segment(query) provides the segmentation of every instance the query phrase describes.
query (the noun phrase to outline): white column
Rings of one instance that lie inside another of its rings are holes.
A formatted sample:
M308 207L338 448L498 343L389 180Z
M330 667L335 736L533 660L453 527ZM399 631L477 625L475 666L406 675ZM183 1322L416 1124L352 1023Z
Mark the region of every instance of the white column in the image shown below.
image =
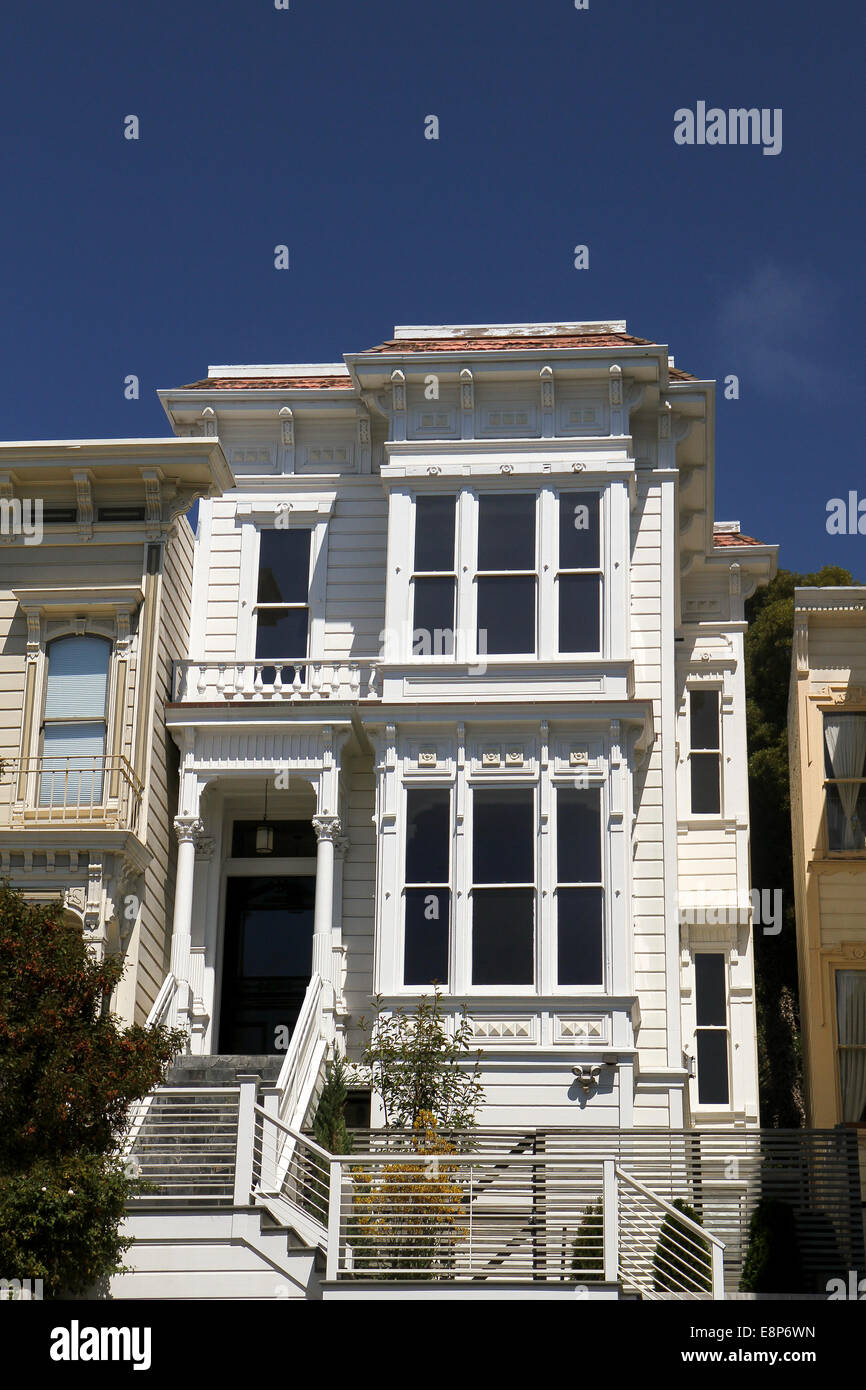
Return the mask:
M320 975L325 984L332 984L332 942L335 842L341 832L340 819L335 815L316 815L311 820L317 836L317 857L312 970Z
M171 970L178 984L172 1022L183 1027L189 1020L191 1000L189 983L192 909L194 885L196 837L202 830L202 823L197 817L179 816L173 821L178 840L178 847L171 952Z

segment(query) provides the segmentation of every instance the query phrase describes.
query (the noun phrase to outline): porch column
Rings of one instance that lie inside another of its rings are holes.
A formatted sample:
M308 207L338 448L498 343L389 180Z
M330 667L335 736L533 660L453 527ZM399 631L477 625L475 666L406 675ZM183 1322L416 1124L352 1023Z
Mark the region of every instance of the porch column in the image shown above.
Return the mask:
M196 838L204 828L199 818L177 816L174 821L178 844L171 952L171 970L178 984L172 1023L182 1027L189 1022L191 1010L191 994L189 985L192 911L195 866Z
M326 985L332 984L332 943L335 843L341 832L340 818L335 815L316 815L311 819L317 838L317 856L312 970L319 974Z

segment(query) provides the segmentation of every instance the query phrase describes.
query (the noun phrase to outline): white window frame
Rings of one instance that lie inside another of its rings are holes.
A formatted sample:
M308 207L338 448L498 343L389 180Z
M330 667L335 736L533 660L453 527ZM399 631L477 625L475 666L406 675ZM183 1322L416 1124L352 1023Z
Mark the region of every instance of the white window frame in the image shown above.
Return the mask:
M727 1113L734 1108L733 1036L731 1001L731 966L730 949L724 945L702 942L691 949L693 981L692 1002L692 1053L694 1060L694 1076L691 1081L692 1109L703 1114L714 1112ZM726 1037L726 1054L728 1102L700 1102L699 1089L698 1032L724 1032ZM721 957L725 992L725 1025L698 1025L697 976L696 960L699 955L711 955Z
M725 820L724 731L723 723L724 709L724 683L720 680L687 684L685 717L682 731L685 749L683 760L685 767L685 791L687 811L686 819L717 823ZM694 811L692 803L692 790L691 761L693 753L717 756L719 771L719 812ZM691 748L691 700L694 693L704 694L715 693L718 705L718 750Z
M238 503L236 517L241 529L241 566L240 599L237 634L237 660L255 662L256 618L261 530L278 528L276 522L288 508L290 523L285 529L307 529L311 531L308 595L309 620L308 625L307 660L312 662L325 660L325 633L329 524L335 501L335 495L319 497L291 495L264 503Z

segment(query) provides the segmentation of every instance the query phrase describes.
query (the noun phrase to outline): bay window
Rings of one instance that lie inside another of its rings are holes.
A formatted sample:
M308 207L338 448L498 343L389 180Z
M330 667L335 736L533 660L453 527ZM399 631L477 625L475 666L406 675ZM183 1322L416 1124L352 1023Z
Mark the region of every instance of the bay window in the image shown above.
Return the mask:
M866 713L825 713L824 718L824 740L827 842L829 851L840 852L862 851L866 848Z
M843 1122L866 1122L866 970L841 971L836 971L836 992L839 1071Z
M404 949L403 982L406 987L448 982L451 903L450 880L450 846L451 842L450 793L447 788L408 788L406 795L406 843L404 893Z
M68 636L50 642L47 649L47 678L42 733L42 769L39 788L39 806L96 806L102 802L106 735L106 713L111 643L106 639L90 636Z
M535 835L534 794L531 788L474 790L473 799L472 872L472 984L479 986L533 985L535 978Z
M701 951L694 956L698 1104L727 1106L729 1102L729 1054L726 973L726 957L721 953Z
M557 878L557 979L560 986L602 985L604 978L604 950L601 817L601 788L574 789L560 787L557 792L557 823L556 846Z
M478 547L476 577L477 595L477 649L479 653L516 655L536 653L536 494L485 494L479 497L478 516Z
M582 492L564 492L559 497L559 566L557 576L558 614L558 648L560 653L589 653L600 651L601 627L600 497L598 493Z

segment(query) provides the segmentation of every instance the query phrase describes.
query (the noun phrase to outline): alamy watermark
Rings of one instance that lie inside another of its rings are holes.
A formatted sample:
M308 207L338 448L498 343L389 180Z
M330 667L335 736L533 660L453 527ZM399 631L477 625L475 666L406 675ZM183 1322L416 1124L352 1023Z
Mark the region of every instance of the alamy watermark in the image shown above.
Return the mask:
M0 1301L43 1301L43 1280L39 1278L32 1278L19 1279L0 1279Z
M696 109L680 108L674 112L674 141L679 145L761 145L763 155L778 155L782 150L782 108L728 108L708 107L706 101L696 102Z
M762 927L764 936L775 936L780 934L782 927L782 889L754 889L735 895L733 900L723 904L719 903L719 895L708 890L692 892L689 896L693 901L679 907L679 923L683 925L736 925L751 918L753 925Z

